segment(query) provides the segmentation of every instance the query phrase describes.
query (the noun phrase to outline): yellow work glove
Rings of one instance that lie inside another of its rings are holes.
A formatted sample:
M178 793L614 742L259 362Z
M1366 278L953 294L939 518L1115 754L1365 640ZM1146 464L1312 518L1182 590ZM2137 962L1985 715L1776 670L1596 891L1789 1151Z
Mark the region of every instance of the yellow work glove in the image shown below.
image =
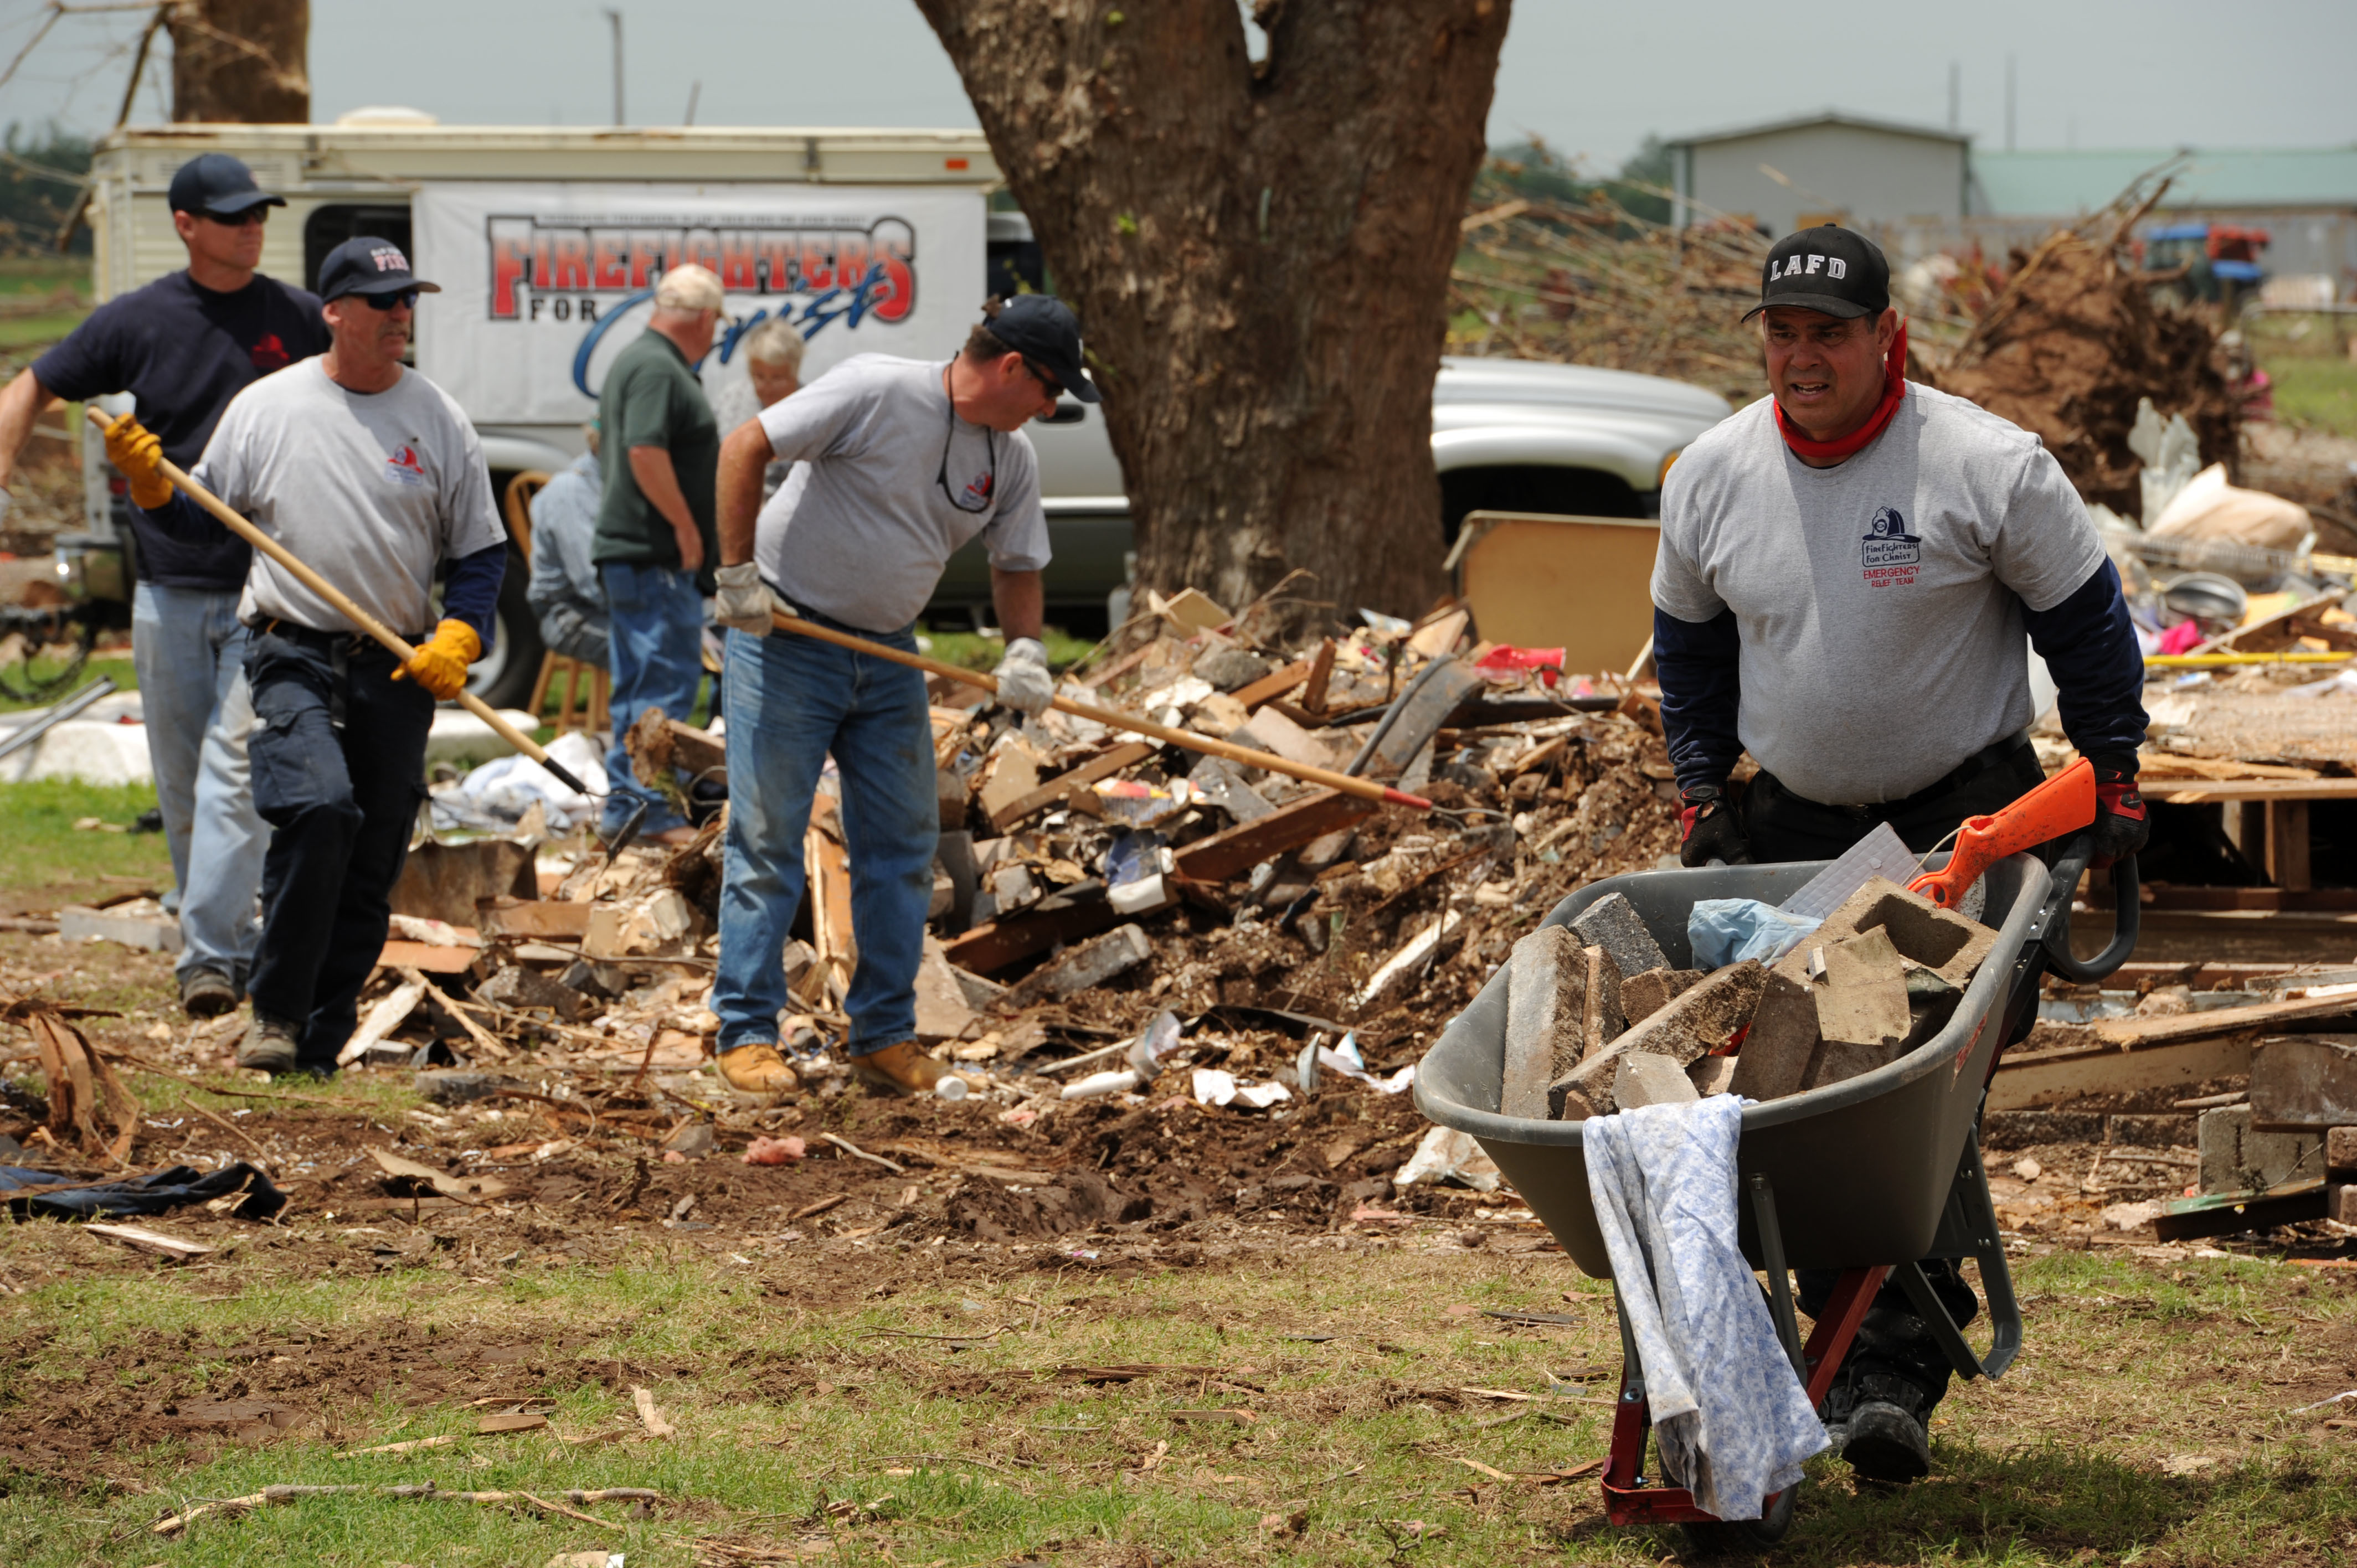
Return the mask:
M108 459L128 478L130 498L142 510L158 510L168 503L174 492L173 484L160 473L164 458L159 439L137 423L134 414L125 413L106 424L103 431Z
M393 679L413 678L440 702L457 699L466 684L468 665L480 654L480 639L471 627L455 618L441 620L431 639L419 647Z

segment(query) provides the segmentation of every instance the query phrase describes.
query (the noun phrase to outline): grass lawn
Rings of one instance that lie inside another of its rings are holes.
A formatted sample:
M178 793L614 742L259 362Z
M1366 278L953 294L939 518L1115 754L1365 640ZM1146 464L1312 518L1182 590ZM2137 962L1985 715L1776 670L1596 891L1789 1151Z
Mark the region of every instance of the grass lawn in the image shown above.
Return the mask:
M651 1565L822 1561L831 1564L1656 1563L1681 1549L1677 1532L1609 1527L1591 1476L1552 1485L1529 1480L1603 1455L1618 1348L1607 1291L1555 1256L1500 1257L1431 1236L1398 1245L1325 1239L1238 1250L1223 1263L1099 1273L1077 1257L1093 1237L1010 1256L1006 1250L651 1232L619 1266L579 1267L554 1250L493 1258L468 1243L463 1217L425 1226L302 1215L191 1267L126 1266L109 1244L64 1226L21 1225L0 1238L0 1273L15 1290L0 1451L88 1403L193 1411L200 1399L280 1399L296 1424L251 1445L193 1434L103 1456L76 1480L20 1472L0 1483L0 1561L37 1568L101 1562L210 1568L256 1563L533 1564L596 1547ZM2357 1503L2348 1438L2287 1412L2341 1377L2315 1352L2351 1335L2346 1283L2266 1262L2203 1262L2165 1272L2130 1259L2061 1254L2022 1262L2029 1347L2007 1380L1957 1389L1935 1423L1933 1477L1893 1493L1854 1486L1844 1465L1817 1460L1779 1563L2318 1563L2345 1562ZM665 1501L640 1519L621 1504L583 1505L602 1524L509 1507L337 1493L200 1520L168 1541L146 1528L174 1509L277 1486L423 1485L448 1491L652 1487ZM546 1429L477 1436L479 1411L544 1411ZM1477 1315L1484 1307L1570 1314L1575 1326L1516 1327ZM632 1390L645 1387L676 1436L648 1440ZM438 1437L451 1441L395 1455L352 1451ZM1126 1380L1088 1380L1088 1369L1144 1366Z
M1004 638L971 632L933 631L920 623L917 631L931 644L928 656L942 662L986 672L995 668L1004 655ZM1060 671L1077 662L1096 647L1093 641L1071 636L1059 628L1047 627L1042 639L1051 668Z
M2313 426L2342 436L2357 436L2357 362L2318 357L2284 357L2268 360L2266 368L2275 383L2275 404L2278 416L2287 423Z
M0 858L0 912L42 910L147 886L162 892L172 885L168 851L163 835L76 829L75 822L92 819L126 828L156 802L152 785L102 786L55 779L0 785L0 840L6 847Z
M135 662L126 651L117 658L94 653L75 682L59 696L69 696L100 676L112 677L118 691L135 691L138 684ZM48 707L58 697L34 703L20 703L9 696L5 688L0 688L0 712L18 711L27 707ZM29 674L37 680L53 677L62 666L60 661L44 658L33 661ZM10 683L21 682L27 673L23 666L10 666L5 673Z

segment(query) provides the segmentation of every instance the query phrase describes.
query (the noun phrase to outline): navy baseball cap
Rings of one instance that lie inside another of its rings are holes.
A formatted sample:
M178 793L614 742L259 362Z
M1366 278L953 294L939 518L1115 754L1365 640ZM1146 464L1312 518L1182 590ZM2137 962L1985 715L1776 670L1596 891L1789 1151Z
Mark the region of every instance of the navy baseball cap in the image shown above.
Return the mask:
M169 209L226 217L242 213L257 205L285 206L283 197L260 190L247 164L227 154L206 153L182 165L173 175L168 189Z
M1882 250L1866 235L1830 223L1795 231L1774 244L1763 267L1761 301L1741 318L1746 321L1772 306L1789 306L1846 318L1877 316L1889 307L1889 267Z
M391 240L360 235L336 247L322 262L317 292L324 304L351 294L376 295L409 291L441 292L439 285L415 278L406 255Z
M1082 402L1092 404L1101 402L1100 393L1082 370L1082 349L1079 323L1072 310L1054 295L1025 293L1002 301L995 296L985 306L987 330L1009 349L1023 355L1053 376L1063 389Z

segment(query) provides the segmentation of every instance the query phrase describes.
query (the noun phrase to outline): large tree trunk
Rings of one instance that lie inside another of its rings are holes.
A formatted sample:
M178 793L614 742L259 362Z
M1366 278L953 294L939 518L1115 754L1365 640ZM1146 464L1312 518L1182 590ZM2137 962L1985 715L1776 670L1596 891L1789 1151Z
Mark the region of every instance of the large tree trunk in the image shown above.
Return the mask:
M308 0L178 0L166 22L173 42L173 116L176 122L307 124L310 114L307 61ZM402 12L386 13L386 26L409 26Z
M1510 0L1260 0L1254 15L1269 33L1266 60L1252 62L1237 0L916 0L956 65L1013 193L1029 217L1058 285L1079 309L1135 521L1141 586L1198 586L1234 608L1299 566L1317 575L1313 597L1354 609L1422 610L1440 585L1440 498L1429 446L1432 390L1445 336L1445 292L1465 199L1478 162Z

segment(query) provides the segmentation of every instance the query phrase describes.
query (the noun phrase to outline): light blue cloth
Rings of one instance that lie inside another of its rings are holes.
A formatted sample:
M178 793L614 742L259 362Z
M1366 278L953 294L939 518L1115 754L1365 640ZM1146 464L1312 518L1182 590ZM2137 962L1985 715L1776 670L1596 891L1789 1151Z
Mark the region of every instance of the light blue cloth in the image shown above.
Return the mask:
M1828 1438L1774 1330L1760 1286L1738 1243L1737 1165L1742 1101L1719 1094L1698 1101L1649 1106L1582 1122L1587 1167L1595 1210L1637 1350L1666 1477L1691 1490L1696 1506L1722 1520L1756 1520L1765 1498L1798 1482L1806 1458L1828 1446Z
M558 654L605 667L609 656L609 620L603 581L590 557L602 489L597 456L586 453L551 478L532 499L531 569L526 599L538 620L545 646Z
M259 940L257 892L270 834L251 797L248 746L255 720L243 664L248 631L235 618L240 590L178 587L141 582L135 589L133 611L134 655L142 700L142 716L176 884L175 905L184 940L177 972L214 971L242 989Z
M1752 958L1770 965L1823 924L1820 918L1792 914L1751 898L1699 899L1689 913L1688 932L1695 966L1707 972Z

